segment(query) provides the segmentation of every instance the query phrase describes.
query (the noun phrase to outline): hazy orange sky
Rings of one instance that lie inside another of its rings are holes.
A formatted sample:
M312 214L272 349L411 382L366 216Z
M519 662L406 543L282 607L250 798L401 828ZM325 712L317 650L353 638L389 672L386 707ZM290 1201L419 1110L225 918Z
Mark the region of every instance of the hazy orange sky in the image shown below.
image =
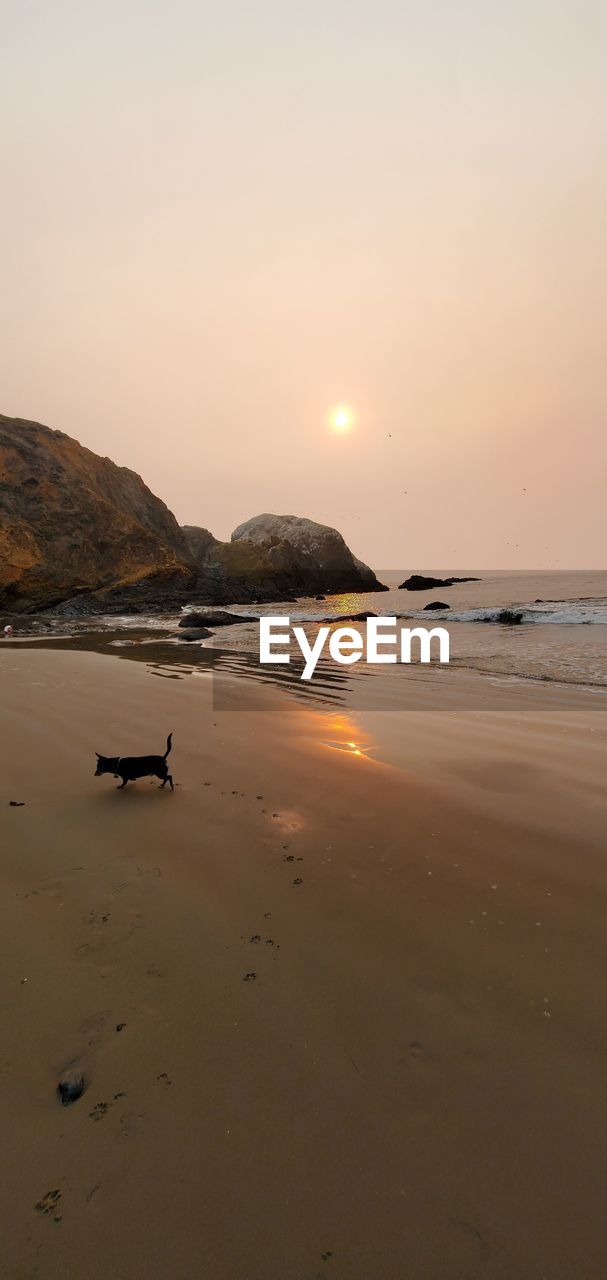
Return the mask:
M5 0L2 11L0 240L3 260L0 317L1 412L46 422L140 473L183 522L203 524L224 538L242 520L263 510L307 515L339 527L357 555L378 567L607 567L605 376L607 176L607 9L603 1L315 0ZM327 413L341 402L353 407L357 426L343 437L328 431Z

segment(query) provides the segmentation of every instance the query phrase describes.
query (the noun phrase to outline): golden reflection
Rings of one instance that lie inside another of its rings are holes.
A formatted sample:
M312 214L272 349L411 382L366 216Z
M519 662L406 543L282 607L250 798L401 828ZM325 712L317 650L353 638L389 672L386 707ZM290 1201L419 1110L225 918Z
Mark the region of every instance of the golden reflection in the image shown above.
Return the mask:
M300 714L305 720L308 731L317 743L325 749L334 750L362 759L372 759L370 754L374 746L372 740L362 734L361 730L352 716L345 712L324 712L302 707Z

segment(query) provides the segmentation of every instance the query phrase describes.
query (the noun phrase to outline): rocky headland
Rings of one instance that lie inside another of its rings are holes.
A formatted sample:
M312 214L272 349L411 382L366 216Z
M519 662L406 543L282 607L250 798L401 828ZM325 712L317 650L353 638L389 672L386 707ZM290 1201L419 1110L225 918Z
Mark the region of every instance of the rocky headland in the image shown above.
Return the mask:
M211 605L282 601L296 596L385 590L371 569L354 556L337 530L302 517L261 514L239 525L228 542L219 541L204 527L179 525L174 515L134 472L88 450L66 434L33 422L0 415L0 611L15 613L50 613L69 616L103 613L172 611L189 604Z

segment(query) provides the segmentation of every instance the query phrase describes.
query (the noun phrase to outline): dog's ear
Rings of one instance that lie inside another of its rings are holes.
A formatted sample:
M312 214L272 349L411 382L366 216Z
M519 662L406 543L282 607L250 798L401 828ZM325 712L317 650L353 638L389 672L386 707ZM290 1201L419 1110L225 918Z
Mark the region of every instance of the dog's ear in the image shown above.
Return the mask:
M101 759L102 757L100 753L96 752L95 753L97 759Z

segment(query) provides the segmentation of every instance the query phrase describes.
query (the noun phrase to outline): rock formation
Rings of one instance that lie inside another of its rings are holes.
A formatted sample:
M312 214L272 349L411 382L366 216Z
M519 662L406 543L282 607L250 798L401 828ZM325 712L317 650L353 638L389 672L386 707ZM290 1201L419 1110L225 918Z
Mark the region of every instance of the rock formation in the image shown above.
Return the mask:
M190 526L181 529L173 515L135 473L89 451L67 435L33 422L0 416L0 610L8 613L55 612L67 614L174 611L187 604L216 604L284 601L303 594L383 590L371 569L356 560L337 531L300 517L257 516L237 528L228 544L218 541L207 529Z
M353 556L340 533L336 530L308 519L291 515L279 516L266 513L242 523L232 534L231 547L253 546L260 549L272 574L290 581L314 595L319 589L325 593L374 591L383 589L371 569Z
M131 589L144 580L151 580L160 593L171 585L178 588L194 578L186 542L174 516L135 473L89 451L67 435L40 424L0 416L0 607L18 612L41 611L71 597L103 588Z

